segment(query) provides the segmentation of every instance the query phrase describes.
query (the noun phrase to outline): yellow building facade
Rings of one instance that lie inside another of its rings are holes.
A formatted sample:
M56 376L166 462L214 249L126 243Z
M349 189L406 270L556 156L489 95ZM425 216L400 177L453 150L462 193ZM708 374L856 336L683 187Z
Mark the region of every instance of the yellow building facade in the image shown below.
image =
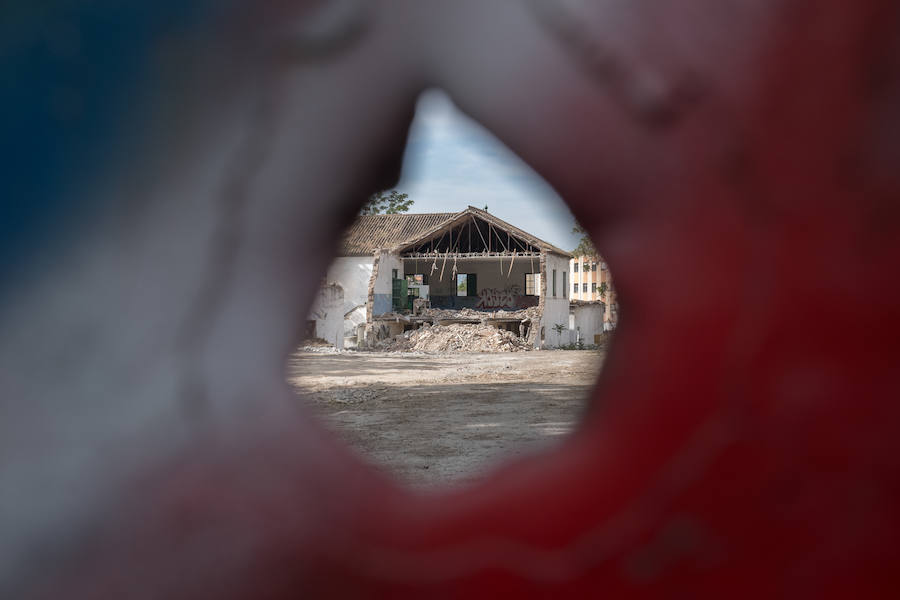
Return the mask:
M610 271L606 262L602 257L578 256L570 260L569 269L570 292L572 300L589 301L600 301L605 304L604 321L614 327L618 316L618 305Z

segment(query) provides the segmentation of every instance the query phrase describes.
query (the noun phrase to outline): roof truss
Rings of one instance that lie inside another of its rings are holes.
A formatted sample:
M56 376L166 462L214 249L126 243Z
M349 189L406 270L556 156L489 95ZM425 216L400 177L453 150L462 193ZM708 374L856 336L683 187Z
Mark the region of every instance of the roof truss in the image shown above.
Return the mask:
M489 221L467 213L464 218L456 220L430 233L425 237L398 249L402 255L409 258L447 254L473 257L480 256L503 256L516 255L523 256L540 256L541 248L506 229L497 226Z

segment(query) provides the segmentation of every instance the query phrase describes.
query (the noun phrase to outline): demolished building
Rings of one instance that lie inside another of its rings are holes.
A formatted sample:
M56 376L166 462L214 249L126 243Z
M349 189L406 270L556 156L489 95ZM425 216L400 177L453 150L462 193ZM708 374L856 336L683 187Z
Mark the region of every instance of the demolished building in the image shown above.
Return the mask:
M369 345L424 325L485 324L509 331L526 340L535 348L565 344L568 338L559 331L569 323L568 271L571 254L471 205L459 213L361 215L345 234L339 254L329 269L315 302L309 325L316 336L338 347Z

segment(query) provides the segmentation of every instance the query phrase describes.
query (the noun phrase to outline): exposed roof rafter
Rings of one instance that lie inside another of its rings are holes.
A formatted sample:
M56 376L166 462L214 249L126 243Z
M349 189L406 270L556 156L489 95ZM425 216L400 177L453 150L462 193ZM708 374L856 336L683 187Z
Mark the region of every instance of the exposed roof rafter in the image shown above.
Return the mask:
M481 209L470 206L462 212L455 213L373 215L360 216L348 231L344 238L341 251L343 256L369 256L375 249L386 248L399 253L420 256L428 254L451 252L459 255L482 255L486 252L504 251L503 257L517 251L520 257L532 253L549 252L569 258L571 254L512 225ZM453 247L448 246L446 240L448 234L452 235ZM473 235L472 227L478 235Z

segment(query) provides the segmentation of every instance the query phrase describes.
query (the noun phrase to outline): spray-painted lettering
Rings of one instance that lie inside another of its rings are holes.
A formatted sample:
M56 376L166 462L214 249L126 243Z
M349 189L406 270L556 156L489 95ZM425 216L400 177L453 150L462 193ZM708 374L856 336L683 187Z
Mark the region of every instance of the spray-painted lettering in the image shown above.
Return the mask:
M517 299L521 294L521 288L517 284L503 289L495 288L485 288L480 291L479 295L479 299L474 308L487 309L514 308L517 304Z

